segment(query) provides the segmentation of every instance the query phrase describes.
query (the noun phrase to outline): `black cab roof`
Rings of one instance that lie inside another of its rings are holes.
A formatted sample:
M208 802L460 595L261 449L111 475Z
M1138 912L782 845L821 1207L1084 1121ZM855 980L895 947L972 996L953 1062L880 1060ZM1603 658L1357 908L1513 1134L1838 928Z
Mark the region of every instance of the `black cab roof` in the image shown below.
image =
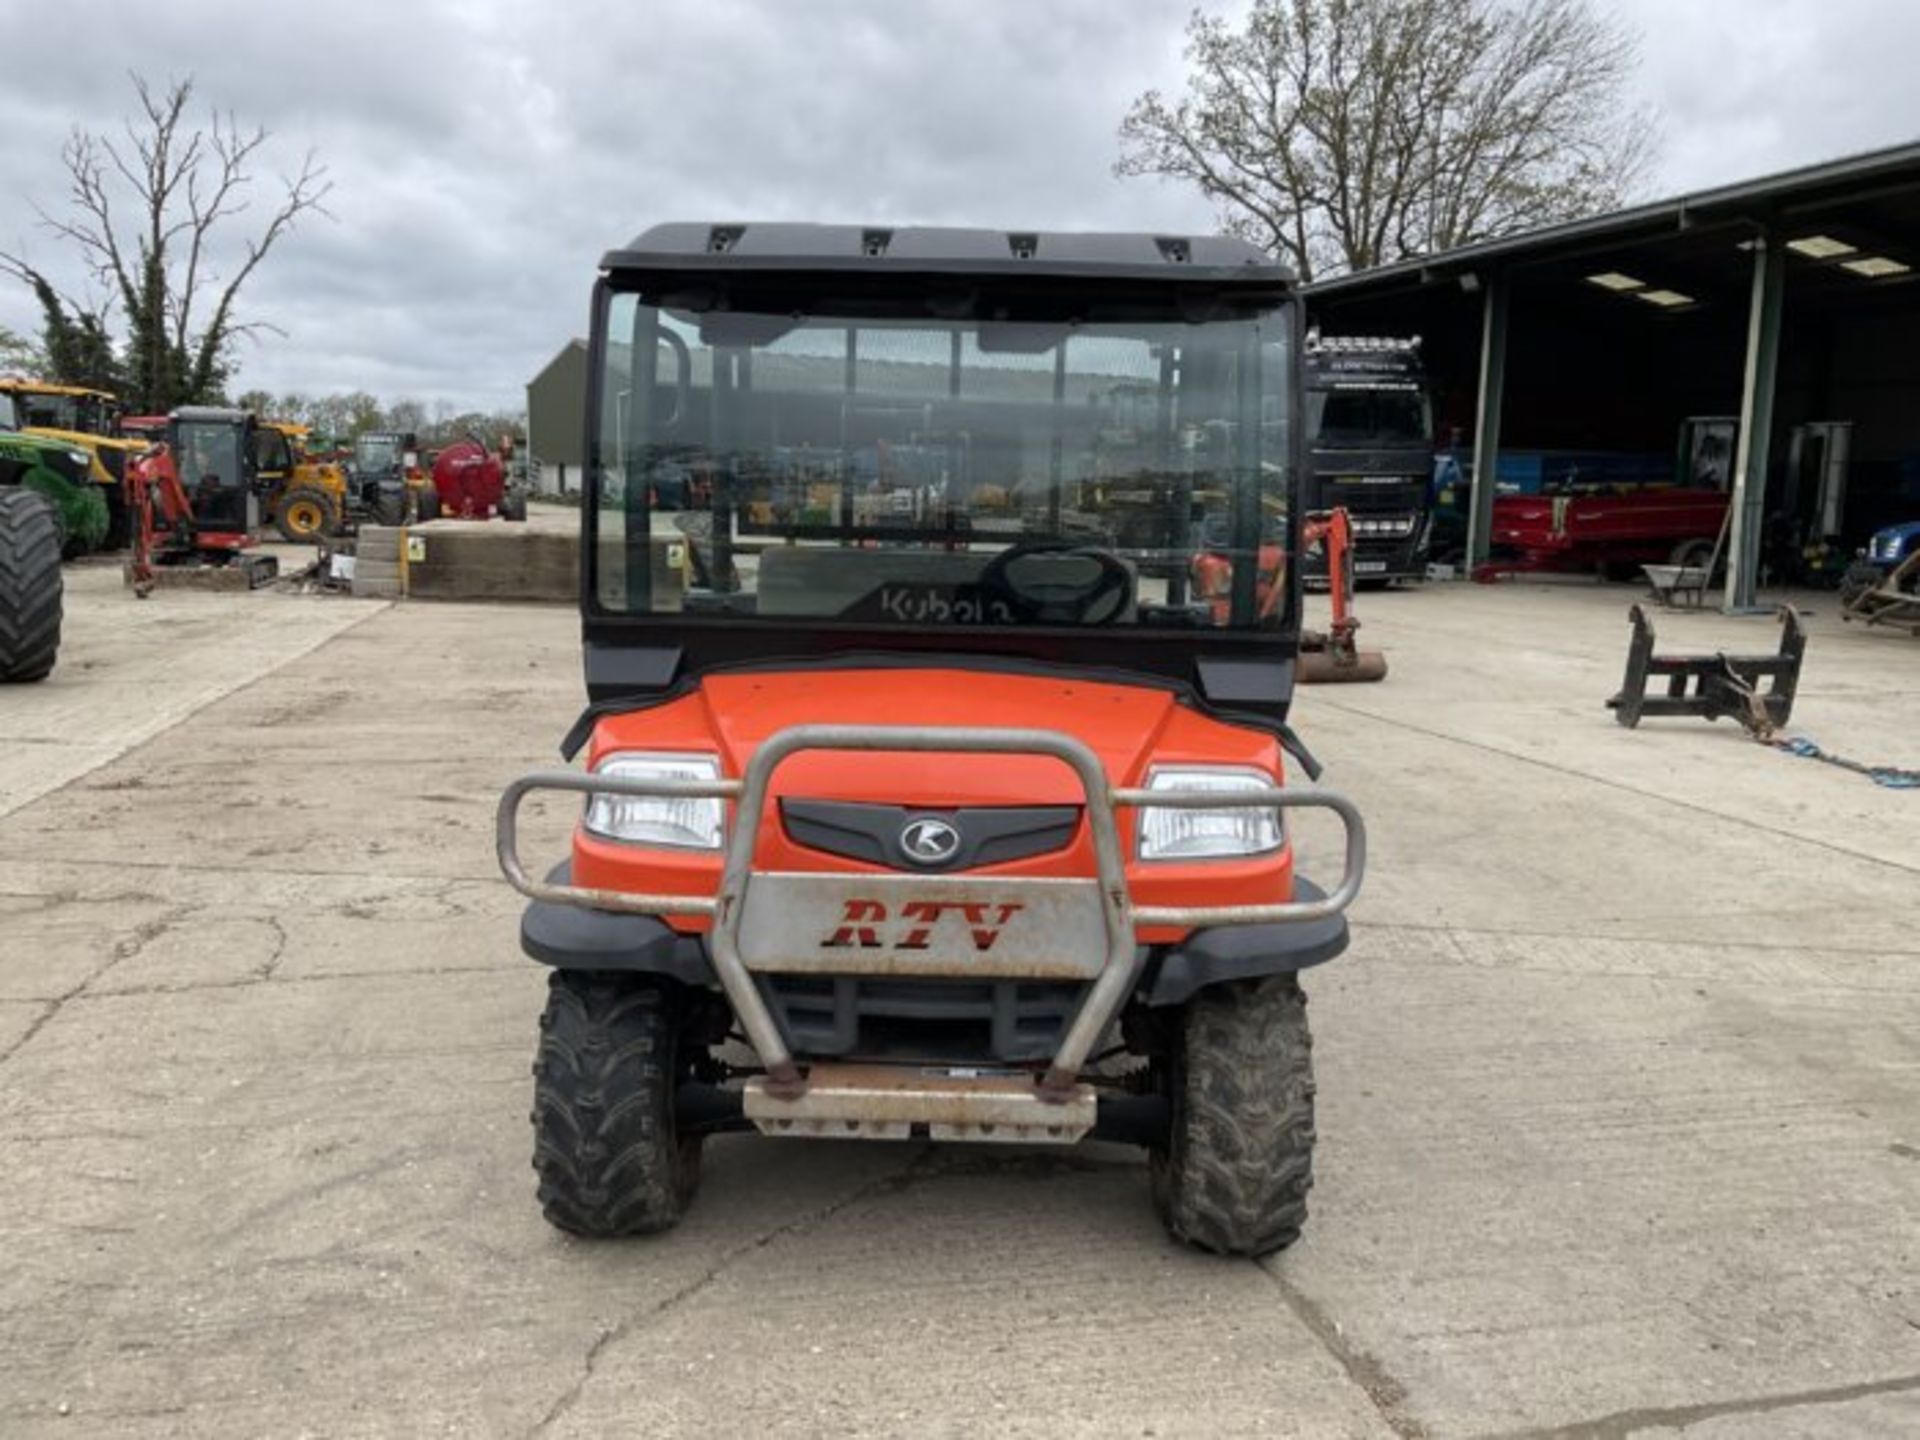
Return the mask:
M987 275L1037 274L1079 279L1162 280L1252 284L1270 288L1292 286L1293 273L1255 245L1235 237L1163 235L1143 233L1021 231L980 228L782 223L671 222L654 226L601 259L604 271L791 272L867 271L878 274Z

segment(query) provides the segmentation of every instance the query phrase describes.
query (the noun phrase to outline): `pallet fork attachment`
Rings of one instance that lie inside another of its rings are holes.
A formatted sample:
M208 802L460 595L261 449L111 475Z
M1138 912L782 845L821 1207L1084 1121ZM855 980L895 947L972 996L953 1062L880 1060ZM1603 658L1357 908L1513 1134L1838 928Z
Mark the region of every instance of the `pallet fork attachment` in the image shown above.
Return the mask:
M1735 720L1757 739L1767 740L1789 720L1806 644L1806 636L1792 607L1782 606L1777 613L1783 628L1778 652L1771 655L1736 655L1730 654L1656 655L1654 629L1638 604L1628 612L1633 629L1621 691L1606 702L1620 725L1633 729L1644 716L1692 715L1711 720L1726 717ZM1668 683L1665 695L1648 696L1649 682L1663 677Z

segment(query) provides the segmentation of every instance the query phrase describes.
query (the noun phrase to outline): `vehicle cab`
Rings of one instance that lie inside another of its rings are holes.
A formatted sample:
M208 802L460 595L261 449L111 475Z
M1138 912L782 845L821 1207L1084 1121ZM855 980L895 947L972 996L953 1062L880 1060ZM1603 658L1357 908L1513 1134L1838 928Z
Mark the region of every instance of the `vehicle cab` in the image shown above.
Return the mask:
M757 1055L758 1071L706 1103L763 1133L1068 1141L1131 1124L1083 1078L1097 1047L1124 1033L1147 1065L1194 1011L1271 980L1259 1004L1294 1004L1293 975L1340 952L1365 853L1357 812L1331 792L1284 785L1301 602L1293 539L1300 465L1300 316L1288 274L1237 240L790 225L665 225L606 256L593 302L581 599L588 708L565 747L586 769L526 777L502 801L501 856L510 879L534 900L521 926L527 954L557 969L550 1029L594 1012L614 974L674 1012L676 1053L702 1055L736 1024ZM586 795L567 863L540 881L520 865L514 813L539 788ZM1333 808L1348 830L1345 872L1324 891L1296 871L1289 810ZM1244 1233L1199 1220L1178 1232L1217 1248L1270 1249L1298 1230L1294 1195ZM581 1197L557 1167L542 1190L554 1223L596 1235L635 1227ZM1189 1099L1169 1069L1143 1131L1163 1150ZM704 1084L698 1057L673 1081L681 1093Z
M1307 457L1307 509L1318 512L1344 507L1352 520L1355 582L1377 584L1424 577L1430 534L1434 447L1432 409L1417 337L1329 336L1309 333L1305 346ZM1310 570L1316 580L1325 574L1319 557L1310 557Z

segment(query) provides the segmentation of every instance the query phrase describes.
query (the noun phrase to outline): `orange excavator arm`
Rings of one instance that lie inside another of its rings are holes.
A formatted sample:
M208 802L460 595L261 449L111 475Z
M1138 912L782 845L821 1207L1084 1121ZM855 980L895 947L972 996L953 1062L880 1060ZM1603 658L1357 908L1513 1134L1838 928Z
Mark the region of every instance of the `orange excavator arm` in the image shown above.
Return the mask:
M158 442L127 464L123 485L124 497L133 520L133 553L128 567L136 598L146 598L152 591L154 580L153 559L158 533L192 523L193 510L189 496L181 482L168 445Z
M1377 651L1360 651L1357 645L1359 622L1353 607L1352 529L1350 519L1344 507L1306 516L1303 522L1302 551L1318 543L1324 545L1332 619L1325 635L1303 630L1297 676L1302 683L1384 680L1387 670L1385 657Z

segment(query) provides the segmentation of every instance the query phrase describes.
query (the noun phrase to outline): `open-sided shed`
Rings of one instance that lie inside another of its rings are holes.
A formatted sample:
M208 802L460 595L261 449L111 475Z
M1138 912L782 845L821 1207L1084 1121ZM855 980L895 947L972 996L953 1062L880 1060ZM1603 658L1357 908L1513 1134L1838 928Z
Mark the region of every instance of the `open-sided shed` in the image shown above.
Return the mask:
M1726 598L1730 609L1751 605L1764 548L1828 533L1856 544L1879 525L1920 515L1920 273L1920 143L1878 151L1319 282L1308 289L1309 314L1330 333L1422 333L1443 417L1474 449L1469 559L1485 559L1501 447L1671 453L1683 419L1699 416L1738 416ZM1821 485L1824 474L1843 477L1844 486Z

